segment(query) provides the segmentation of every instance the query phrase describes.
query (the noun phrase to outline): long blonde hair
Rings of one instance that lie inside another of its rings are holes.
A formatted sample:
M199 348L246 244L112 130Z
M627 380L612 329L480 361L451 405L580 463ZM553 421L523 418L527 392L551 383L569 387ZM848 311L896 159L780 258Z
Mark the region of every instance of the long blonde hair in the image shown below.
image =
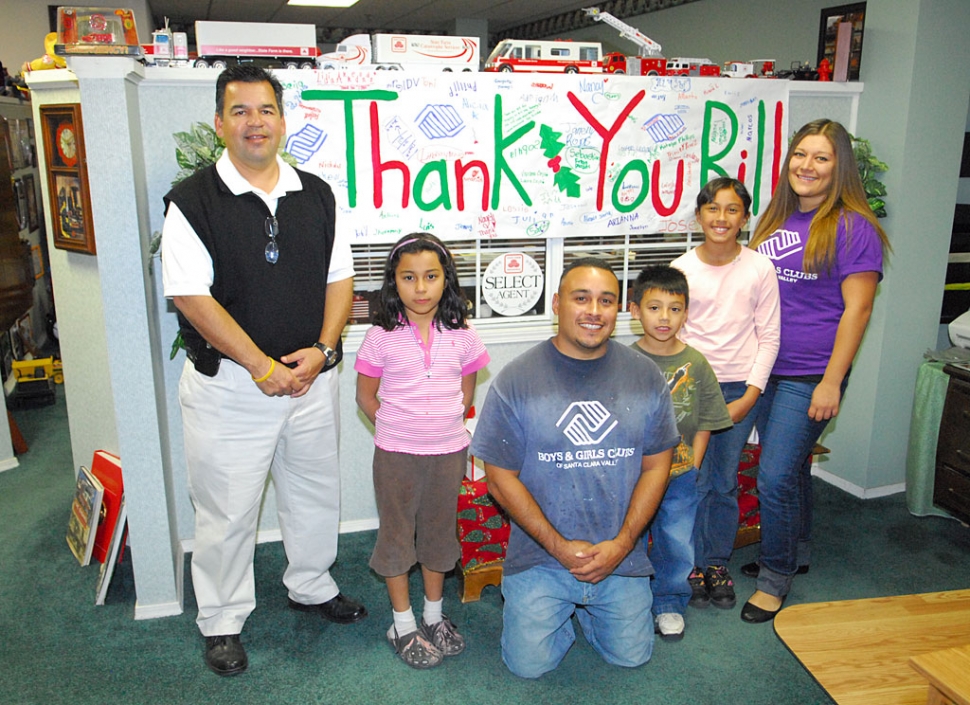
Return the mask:
M755 248L780 228L799 205L798 197L791 187L788 175L793 154L805 138L812 135L823 135L833 147L834 161L831 186L825 199L818 208L811 222L808 241L805 247L803 264L805 271L812 272L831 268L836 254L836 240L839 221L844 219L847 235L851 236L851 220L847 217L847 213L855 213L870 222L880 237L884 251L892 251L888 239L868 203L852 148L850 136L840 123L826 119L819 119L803 126L792 139L782 170L782 177L767 208L759 220L749 246Z

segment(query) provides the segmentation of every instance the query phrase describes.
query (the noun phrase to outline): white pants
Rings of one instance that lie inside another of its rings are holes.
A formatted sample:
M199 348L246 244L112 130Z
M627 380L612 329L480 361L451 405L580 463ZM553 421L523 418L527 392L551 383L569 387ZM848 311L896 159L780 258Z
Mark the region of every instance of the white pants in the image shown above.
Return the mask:
M255 606L254 555L257 523L268 472L273 474L279 522L288 563L283 579L292 600L312 605L334 598L339 590L328 572L336 556L339 517L338 410L338 377L336 368L320 375L306 395L298 398L264 396L243 367L224 359L215 378L199 374L187 360L179 387L189 491L196 511L195 545L192 560L192 573L198 608L197 623L203 636L238 634Z

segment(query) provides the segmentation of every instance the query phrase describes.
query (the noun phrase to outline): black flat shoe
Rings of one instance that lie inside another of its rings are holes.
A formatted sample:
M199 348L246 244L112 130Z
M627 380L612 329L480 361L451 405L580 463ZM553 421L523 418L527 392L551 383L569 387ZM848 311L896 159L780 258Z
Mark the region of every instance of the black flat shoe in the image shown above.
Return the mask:
M741 611L741 620L750 623L764 623L773 620L780 610L784 603L784 597L782 600L782 606L773 611L763 609L754 605L750 601L746 602Z
M363 605L339 593L329 601L317 604L305 604L296 602L288 598L289 607L296 610L316 613L325 619L338 624L351 624L361 620L367 616L367 610Z
M753 562L743 565L741 568L741 573L746 576L752 578L758 578L760 571L760 566L758 562ZM800 575L807 574L809 571L810 565L801 565L796 569L796 574Z
M205 636L205 645L204 660L208 668L218 675L223 676L230 676L240 674L248 668L248 658L238 635Z

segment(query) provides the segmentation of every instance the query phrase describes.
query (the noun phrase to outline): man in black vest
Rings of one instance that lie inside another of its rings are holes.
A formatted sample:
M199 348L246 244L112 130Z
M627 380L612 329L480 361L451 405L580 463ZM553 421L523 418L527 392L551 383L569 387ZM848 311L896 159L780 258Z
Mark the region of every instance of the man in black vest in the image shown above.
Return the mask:
M285 132L281 85L270 73L252 66L235 66L224 71L217 80L215 128L227 147L217 163L180 182L167 194L162 258L165 295L175 303L188 356L179 387L189 488L197 515L191 572L199 609L197 622L206 642L204 656L208 668L223 676L245 672L248 662L239 634L255 603L253 560L258 516L267 472L273 473L280 528L289 565L283 579L289 593L289 606L345 625L366 617L365 607L342 595L328 571L336 556L339 513L338 433L339 425L337 364L341 358L340 336L351 309L354 275L349 243L335 237L335 204L330 187L320 178L292 168L276 154Z

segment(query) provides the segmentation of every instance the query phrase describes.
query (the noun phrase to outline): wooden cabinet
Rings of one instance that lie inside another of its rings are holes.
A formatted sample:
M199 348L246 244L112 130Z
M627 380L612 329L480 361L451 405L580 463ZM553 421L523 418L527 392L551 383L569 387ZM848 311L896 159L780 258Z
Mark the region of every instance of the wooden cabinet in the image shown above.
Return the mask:
M939 432L937 451L933 501L935 505L947 511L964 522L970 523L970 371L947 364L944 370L950 377Z
M30 257L31 253L29 245L25 245L21 238L21 232L27 228L26 217L27 198L20 196L23 192L23 181L19 178L14 179L13 167L22 167L9 156L13 150L8 121L0 114L0 332L6 332L33 304L32 296L34 280ZM16 149L21 149L18 143Z

